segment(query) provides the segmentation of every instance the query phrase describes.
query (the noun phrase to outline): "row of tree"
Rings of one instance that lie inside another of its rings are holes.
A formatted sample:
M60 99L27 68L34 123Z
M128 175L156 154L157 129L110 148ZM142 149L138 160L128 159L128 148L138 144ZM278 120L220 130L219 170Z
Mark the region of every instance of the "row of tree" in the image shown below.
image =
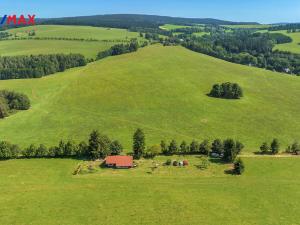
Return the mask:
M30 101L28 97L24 94L19 93L12 91L3 90L1 91L0 92L0 118L4 118L10 115L9 114L9 113L15 110L28 110L30 107Z
M53 158L60 157L58 158L67 157L89 158L93 159L104 158L109 155L119 155L123 150L123 148L119 141L115 140L113 141L107 136L100 133L96 130L91 132L88 143L84 141L78 144L72 141L60 141L57 146L53 146L49 148L42 144L38 146L32 144L26 148L22 150L17 146L4 141L0 143L0 159L3 160L12 159L20 157L27 158Z
M261 154L274 154L274 155L279 153L280 149L280 143L278 139L273 139L273 140L270 145L266 142L265 142L260 146L260 150ZM293 144L288 146L286 150L286 153L294 154L299 155L300 153L300 144L298 142L294 142Z
M137 51L139 47L143 47L149 43L142 43L144 44L140 46L137 40L133 40L128 44L118 44L113 46L109 49L98 53L97 57L97 61L98 60L111 56L114 56L128 53L135 52Z
M219 139L214 140L211 144L207 139L200 143L196 141L192 141L189 145L185 140L178 146L176 140L172 140L168 145L165 141L161 141L160 145L153 146L147 149L146 150L145 135L141 129L137 129L133 136L133 152L134 158L139 159L144 156L147 157L153 157L160 154L168 155L181 154L197 154L210 155L211 153L215 153L222 157L224 161L230 162L234 162L237 156L241 152L244 147L242 143L238 141L234 141L233 139L227 139L223 141Z
M119 55L132 52L137 51L138 47L138 42L134 41L129 44L118 44L113 46L109 49L98 53L97 58L98 60L101 59L111 56Z
M241 99L239 98L243 97L243 91L241 87L236 83L235 83L225 82L227 83L217 84L213 85L213 87L210 93L209 92L209 96L217 98L234 99Z
M261 153L264 154L278 154L280 149L280 144L278 139L273 139L273 140L270 145L266 142L263 143L260 147Z
M275 26L272 26L268 28L269 31L273 31L288 30L296 30L300 29L300 23L295 23L293 24L287 24Z
M223 141L219 140L221 139L216 139L211 144L208 140L204 140L204 141L200 143L196 141L192 141L189 145L186 141L184 141L178 146L176 141L172 140L168 146L165 142L166 141L161 141L160 147L161 145L162 154L166 155L183 154L196 154L209 155L214 153L221 157L224 161L231 162L233 162L240 153L244 147L242 143L238 141L234 141L233 139L227 139Z
M0 80L12 79L37 78L58 72L62 72L70 68L76 67L85 66L87 62L84 56L80 54L67 54L69 55L61 54L52 54L50 55L42 55L18 56L14 56L0 57Z

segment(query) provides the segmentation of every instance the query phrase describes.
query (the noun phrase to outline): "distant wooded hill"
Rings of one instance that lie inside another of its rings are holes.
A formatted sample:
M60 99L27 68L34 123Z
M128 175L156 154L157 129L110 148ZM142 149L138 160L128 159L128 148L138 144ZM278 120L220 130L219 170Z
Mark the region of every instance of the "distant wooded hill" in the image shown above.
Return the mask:
M175 17L161 16L149 15L127 14L113 14L111 15L103 15L87 16L73 17L42 19L37 20L37 23L42 24L68 25L86 25L93 26L119 28L123 28L127 29L131 27L139 27L156 28L162 25L167 24L189 25L194 24L205 24L228 25L238 25L255 24L259 24L254 22L234 22L215 19L207 18L185 18Z

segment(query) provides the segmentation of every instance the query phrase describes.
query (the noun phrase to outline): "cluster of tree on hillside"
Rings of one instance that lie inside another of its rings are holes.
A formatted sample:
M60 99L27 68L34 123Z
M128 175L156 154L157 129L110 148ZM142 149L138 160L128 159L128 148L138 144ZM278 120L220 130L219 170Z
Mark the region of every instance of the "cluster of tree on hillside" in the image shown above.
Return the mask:
M236 83L232 83L228 82L227 83L217 84L213 85L213 87L209 95L209 96L217 98L234 99L241 99L239 98L243 97L243 91L241 87Z
M300 75L300 55L288 52L277 51L273 51L275 44L279 44L291 42L291 38L282 34L256 33L245 30L237 30L232 32L216 32L201 37L189 36L182 40L181 41L182 45L188 49L232 62L252 66L263 68L270 70L287 73Z
M14 56L0 57L0 80L10 79L31 78L37 78L58 72L62 72L70 68L82 66L86 66L86 60L84 56L80 54L70 54L66 55L62 54L51 54L53 55L18 56Z
M137 51L139 47L144 47L148 43L145 43L141 46L140 46L137 40L132 40L130 43L126 44L118 44L113 46L107 50L103 51L98 53L97 57L97 61L98 60L111 56L114 56L124 54L133 52Z
M9 113L15 110L28 110L30 107L30 101L28 97L24 94L19 93L11 91L3 90L1 91L0 92L0 118L4 118L10 115L9 114Z
M270 31L277 31L284 30L293 31L293 32L300 29L300 23L296 23L292 24L286 24L282 25L272 26L267 29Z

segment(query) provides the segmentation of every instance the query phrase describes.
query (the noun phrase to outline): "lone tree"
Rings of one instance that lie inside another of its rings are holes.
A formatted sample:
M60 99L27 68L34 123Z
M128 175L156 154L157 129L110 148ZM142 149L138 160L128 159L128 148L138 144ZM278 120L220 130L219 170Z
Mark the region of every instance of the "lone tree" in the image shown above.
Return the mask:
M263 154L267 153L270 149L270 145L269 147L268 143L264 142L260 147L260 149Z
M236 142L232 139L228 139L224 141L224 153L223 160L229 162L234 162L237 156L242 150L244 147L245 146L241 143L237 141Z
M172 140L168 148L168 153L171 155L177 153L178 149L178 148L177 144L175 140Z
M199 148L199 145L197 141L193 140L190 145L190 152L193 153L197 153Z
M163 139L160 144L161 150L163 154L167 154L168 152L168 148L166 143Z
M103 135L102 135L96 130L94 130L90 135L89 141L89 145L88 149L89 155L92 159L103 158L104 158L111 153L110 150L111 141L110 140L107 136Z
M110 150L112 155L121 155L119 154L123 151L123 147L119 141L116 140L114 141L110 144Z
M134 158L136 159L140 159L142 156L145 150L145 136L143 131L139 128L140 129L137 129L133 136L133 150Z
M200 144L199 149L200 154L206 155L210 155L209 154L211 148L210 144L208 140L205 140Z
M234 170L235 174L242 175L245 169L245 167L244 163L241 158L239 158L235 161L234 166Z
M278 139L274 139L271 144L271 149L273 155L274 153L274 155L279 153L280 145Z
M299 154L300 150L300 146L298 142L294 142L291 147L291 150L293 154Z
M224 152L223 142L219 139L217 139L213 141L211 150L212 150L213 153L216 153L220 155Z

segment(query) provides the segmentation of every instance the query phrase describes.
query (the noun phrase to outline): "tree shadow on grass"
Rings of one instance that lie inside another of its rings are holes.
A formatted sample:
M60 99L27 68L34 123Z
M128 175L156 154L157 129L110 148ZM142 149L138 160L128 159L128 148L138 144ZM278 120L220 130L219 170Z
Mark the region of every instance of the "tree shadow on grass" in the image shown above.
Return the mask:
M224 170L224 174L231 175L235 176L236 174L234 170L232 169L226 169L228 170Z
M223 164L221 165L226 164L228 163L224 162L221 158L209 158L209 160L211 163L218 164Z

